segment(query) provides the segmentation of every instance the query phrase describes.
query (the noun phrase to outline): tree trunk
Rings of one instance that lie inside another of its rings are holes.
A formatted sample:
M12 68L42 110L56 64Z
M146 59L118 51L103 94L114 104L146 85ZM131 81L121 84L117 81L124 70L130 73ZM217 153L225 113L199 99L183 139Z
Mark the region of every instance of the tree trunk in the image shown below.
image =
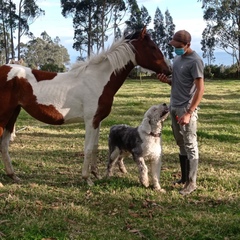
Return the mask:
M12 15L12 1L10 0L10 32L11 46L11 56L14 61L15 59L14 42L13 39L14 38L13 35L13 31L12 20L13 22Z
M88 16L89 26L88 30L89 28L88 33L88 56L89 58L91 54L92 38L91 34L92 28L91 23L92 25L91 14L91 7L89 7Z
M21 33L21 30L20 32L21 26L20 21L21 17L21 13L22 3L23 0L20 0L19 5L19 13L18 28L18 38L17 36L18 40L17 42L18 46L17 48L18 50L18 62L21 58L20 53L21 48L20 50Z

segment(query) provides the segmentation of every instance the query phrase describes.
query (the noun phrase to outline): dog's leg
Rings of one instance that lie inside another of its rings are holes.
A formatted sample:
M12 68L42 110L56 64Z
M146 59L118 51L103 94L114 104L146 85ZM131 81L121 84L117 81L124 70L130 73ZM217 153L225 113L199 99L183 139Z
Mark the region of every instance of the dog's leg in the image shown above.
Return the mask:
M124 158L122 157L118 157L118 161L117 162L119 169L122 173L127 173L127 171L124 164L124 160L123 162Z
M154 189L162 192L165 192L165 190L161 188L160 183L160 175L162 162L161 159L161 155L160 157L152 160L151 163L151 169L152 173L153 185Z
M107 173L106 177L110 177L113 176L113 170L114 166L118 160L118 159L120 156L120 151L118 147L117 147L114 149L115 150L109 153L109 158L107 168Z
M143 157L135 157L134 155L134 158L138 166L139 170L139 178L142 185L146 187L149 187L148 169L146 165Z

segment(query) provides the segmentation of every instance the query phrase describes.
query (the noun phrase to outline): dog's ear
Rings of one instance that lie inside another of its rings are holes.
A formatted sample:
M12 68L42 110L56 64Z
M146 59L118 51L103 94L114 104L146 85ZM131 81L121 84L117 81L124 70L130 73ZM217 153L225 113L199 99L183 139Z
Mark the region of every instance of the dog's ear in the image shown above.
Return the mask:
M142 122L141 127L142 131L148 133L146 134L150 134L151 130L150 119L147 117L145 117Z

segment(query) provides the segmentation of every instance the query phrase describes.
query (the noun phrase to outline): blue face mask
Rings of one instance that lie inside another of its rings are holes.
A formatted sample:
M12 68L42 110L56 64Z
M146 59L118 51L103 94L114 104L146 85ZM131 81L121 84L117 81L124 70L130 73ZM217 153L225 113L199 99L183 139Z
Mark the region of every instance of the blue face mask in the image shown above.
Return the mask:
M175 48L174 50L177 56L178 54L179 56L185 54L186 50L185 52L184 48Z

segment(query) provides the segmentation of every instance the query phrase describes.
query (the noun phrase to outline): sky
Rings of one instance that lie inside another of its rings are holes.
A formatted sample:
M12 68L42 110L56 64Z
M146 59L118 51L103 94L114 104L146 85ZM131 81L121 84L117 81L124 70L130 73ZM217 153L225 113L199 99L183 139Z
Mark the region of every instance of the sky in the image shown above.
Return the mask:
M149 13L153 20L157 6L161 11L163 15L167 9L168 10L173 19L173 23L176 25L175 30L177 31L183 29L189 31L192 37L191 47L201 56L202 56L201 46L200 41L201 41L202 33L206 25L205 21L203 19L203 14L202 3L196 0L186 0L182 1L178 0L137 0L138 4L140 8L144 5L147 9ZM39 18L30 26L30 30L36 36L34 37L39 37L42 32L46 31L49 36L53 39L57 36L59 37L63 46L67 48L72 63L76 62L76 59L79 54L72 48L73 42L74 30L72 24L72 18L64 18L61 13L60 0L38 0L37 4L41 9L45 10L45 15ZM20 2L17 0L13 2ZM111 44L112 42L107 43Z

